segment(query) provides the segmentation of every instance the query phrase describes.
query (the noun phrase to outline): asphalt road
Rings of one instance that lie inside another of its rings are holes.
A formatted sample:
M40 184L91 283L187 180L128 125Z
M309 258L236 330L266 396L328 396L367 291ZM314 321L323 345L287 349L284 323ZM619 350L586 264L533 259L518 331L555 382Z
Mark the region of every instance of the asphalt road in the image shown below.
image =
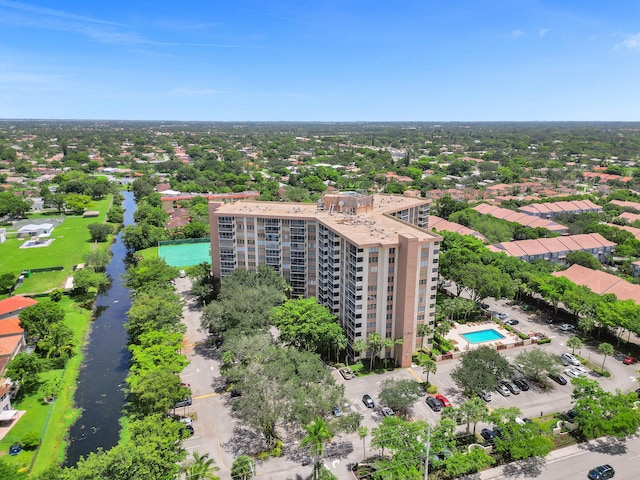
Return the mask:
M188 451L196 451L201 454L208 453L220 469L217 473L223 480L230 479L230 469L234 459L256 440L255 436L243 431L231 415L229 395L223 391L216 348L208 344L206 332L200 332L200 310L189 293L190 279L176 279L176 288L188 302L184 310L184 319L187 329L184 339L184 352L190 362L183 372L182 379L192 387L194 405L180 409L180 413L194 415L195 435L183 443ZM612 463L618 472L616 478L637 478L624 466L635 461L640 451L640 441L633 438L628 446L617 442L602 444L599 448L579 446L554 451L545 459L514 464L470 477L477 479L510 478L535 478L542 475L546 478L586 478L586 472L594 466L603 463ZM420 367L414 366L381 374L355 378L346 382L335 369L332 373L337 383L345 385L345 395L351 409L363 414L362 424L371 431L382 421L377 400L381 382L388 377L421 380L425 378ZM525 417L533 417L569 409L571 405L571 385L561 386L549 381L549 389L534 388L517 396L503 397L494 391L491 406L517 406ZM256 472L257 478L279 480L308 478L312 471L308 455L293 442L285 440L287 455L259 463ZM518 328L525 332L545 332L553 341L540 347L558 354L568 351L565 343L570 335L545 322L545 318L533 313L523 311L517 306L489 299L490 310L507 312L510 318L519 320ZM324 465L341 480L354 479L347 466L363 460L363 441L355 434L337 436L325 450ZM606 367L613 375L609 378L598 378L604 389L628 391L638 388L636 366L623 365L619 358L606 358ZM438 362L437 372L430 375L430 380L454 405L458 405L466 399L448 376L459 360ZM421 396L412 407L412 417L435 423L440 414L432 411ZM603 359L594 346L587 345L577 353L600 365ZM366 408L361 399L365 393L371 395L376 403L376 409ZM519 348L502 352L508 359L514 357L523 350ZM365 440L366 455L378 453L369 449L370 434ZM478 424L478 430L486 425Z

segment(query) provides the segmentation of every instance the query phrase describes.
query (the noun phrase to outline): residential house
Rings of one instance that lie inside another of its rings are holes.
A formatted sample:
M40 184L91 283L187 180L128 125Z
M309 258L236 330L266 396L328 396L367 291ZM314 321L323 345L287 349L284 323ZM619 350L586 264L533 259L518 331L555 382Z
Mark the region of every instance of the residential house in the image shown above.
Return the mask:
M470 235L475 237L484 242L486 241L486 237L478 232L458 223L448 221L439 217L433 215L429 215L428 229L438 231L436 232L443 231L454 232L458 233L462 235Z
M614 294L620 300L633 300L637 303L640 303L640 285L633 284L614 275L601 271L591 269L575 264L563 271L551 273L555 276L563 276L578 285L584 286L588 288L593 292L597 294Z
M602 206L596 204L588 200L577 200L575 201L563 201L544 203L536 203L523 206L518 209L520 212L546 219L550 219L562 213L577 214L588 212L602 213Z
M517 223L530 228L535 228L540 227L558 233L568 233L569 228L554 221L541 218L504 208L490 205L482 203L472 208L482 215L488 214L507 221Z
M31 298L19 295L17 295L1 300L0 301L0 320L8 318L17 316L21 310L27 307L34 305L38 303L37 301Z

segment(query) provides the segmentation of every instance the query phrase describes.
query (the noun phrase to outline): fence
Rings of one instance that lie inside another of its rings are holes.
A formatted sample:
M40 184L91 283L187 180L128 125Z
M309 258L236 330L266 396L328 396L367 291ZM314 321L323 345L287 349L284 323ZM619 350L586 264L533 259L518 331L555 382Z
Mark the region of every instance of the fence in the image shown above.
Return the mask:
M191 238L189 239L167 240L163 240L158 242L158 246L175 245L187 244L200 243L206 243L210 242L210 238Z

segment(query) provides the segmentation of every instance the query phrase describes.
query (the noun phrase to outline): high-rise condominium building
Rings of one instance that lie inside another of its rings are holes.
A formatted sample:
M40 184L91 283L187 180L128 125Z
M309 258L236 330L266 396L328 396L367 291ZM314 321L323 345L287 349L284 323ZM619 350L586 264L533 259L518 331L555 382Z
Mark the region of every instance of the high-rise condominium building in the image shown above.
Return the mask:
M314 297L338 316L348 338L350 356L359 356L352 349L353 342L376 332L383 338L402 339L403 343L384 353L404 366L410 366L414 350L420 347L423 339L417 336L417 326L426 323L433 327L438 277L438 259L441 237L427 230L430 200L405 196L381 195L364 195L353 191L325 195L315 204L243 201L230 204L209 202L209 211L213 275L223 278L236 268L254 269L261 265L269 265L281 274L292 287L293 296Z

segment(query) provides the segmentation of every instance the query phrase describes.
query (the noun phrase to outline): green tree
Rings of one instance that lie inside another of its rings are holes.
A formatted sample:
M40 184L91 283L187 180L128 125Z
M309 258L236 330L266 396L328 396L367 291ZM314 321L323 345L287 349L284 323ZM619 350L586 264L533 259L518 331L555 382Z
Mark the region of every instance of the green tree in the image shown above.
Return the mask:
M475 434L478 421L483 421L487 419L489 411L485 402L481 398L474 396L461 404L459 408L461 420L467 424L467 433L469 432L470 424L473 423L473 433Z
M105 272L111 258L110 253L106 250L96 249L88 253L85 257L86 266L91 267L96 272Z
M579 265L595 270L602 270L602 264L591 254L587 252L581 251L575 251L567 254L566 257L566 262L568 266L575 264Z
M362 426L358 428L358 435L361 440L362 440L363 446L363 462L366 458L366 438L368 434L368 429L366 426Z
M195 451L191 455L192 457L185 469L185 475L188 480L218 480L218 477L213 473L219 469L215 465L215 461L206 454L201 455Z
M480 347L467 353L462 359L459 365L455 367L451 374L451 378L470 396L474 393L482 391L490 391L496 389L498 382L498 378L509 378L511 371L511 367L506 359L496 351L488 347Z
M558 357L552 353L539 348L531 348L519 353L515 358L515 364L519 365L524 375L534 380L540 380L542 373L557 373L559 369Z
M38 344L38 349L46 352L46 357L49 358L52 356L65 358L71 356L74 345L73 337L74 337L73 331L66 325L60 322L51 324L48 332Z
M429 384L429 374L431 373L435 374L437 371L437 362L430 356L423 355L421 359L419 364L423 369L423 374L427 375L426 379L426 383Z
M146 289L150 290L158 287L162 289L167 288L171 288L171 281L177 277L179 272L177 268L168 265L164 259L159 258L153 259L146 259L136 264L136 266L128 269L125 275L125 283L128 288L138 291L142 289Z
M129 386L129 404L132 415L136 418L141 418L152 415L161 414L166 414L178 402L190 396L190 390L182 385L179 378L171 369L159 368L157 369L143 371L140 375L131 375L126 379Z
M421 386L413 380L405 379L398 380L390 378L383 381L379 395L380 402L401 415L406 416L410 407L415 403L415 399L423 390Z
M99 223L93 223L88 225L88 230L89 228L91 238L89 239L93 242L103 242L107 241L108 237L112 232L112 228L109 224Z
M369 352L371 353L370 364L370 370L373 370L374 361L377 354L379 354L384 344L382 338L377 332L373 332L368 335L366 340L368 347Z
M345 338L342 328L337 321L337 317L326 308L318 303L315 297L304 299L291 299L273 309L270 318L274 325L280 330L280 340L297 348L320 353L330 351L330 347L341 338Z
M610 356L614 354L614 346L606 342L602 342L598 347L598 351L604 356L602 365L601 370L604 371L604 366L607 356Z
M582 340L578 337L577 336L573 336L568 339L566 344L568 348L572 348L572 354L574 354L576 349L581 349L583 345L583 344Z
M73 285L74 287L74 292L80 294L85 294L92 288L98 291L103 288L109 285L109 279L104 272L95 272L91 266L80 270L77 270L73 277L74 281Z
M538 426L532 423L528 423L521 425L511 419L508 421L500 424L503 433L502 437L496 439L495 447L497 452L514 460L518 460L531 457L544 457L554 448L554 444L552 440L543 434Z
M480 471L494 464L497 461L487 454L483 448L477 447L471 449L468 453L457 452L445 461L445 473L452 478L457 478L463 475Z
M58 304L48 299L42 299L38 304L30 306L20 311L19 315L20 323L29 336L41 339L44 338L49 331L50 326L55 323L59 323L64 320L65 314L64 309Z
M37 390L40 384L40 380L39 375L42 370L42 364L36 355L23 352L15 356L9 363L5 372L5 376L11 379L19 384L22 393L29 394Z
M179 297L172 291L168 290L157 290L149 292L145 291L137 293L128 312L128 319L125 325L130 338L130 343L138 343L140 335L155 330L165 330L171 332L183 332L185 327L181 320L183 303Z
M16 283L18 278L18 274L10 272L0 274L0 295L6 294L11 292Z
M66 208L70 210L77 215L82 215L86 209L92 205L91 197L87 195L70 193L72 194L67 194L64 198Z
M232 465L231 472L231 476L233 480L250 480L254 478L256 467L255 463L252 457L245 455L241 455L235 459Z
M320 461L324 451L324 444L333 438L333 434L326 423L322 418L317 418L315 421L304 427L307 434L301 441L300 446L302 448L310 446L311 455L314 457L314 479L318 479L318 474L321 466Z
M422 347L424 350L424 344L425 338L432 334L433 330L429 324L425 323L422 323L417 326L417 330L416 333L418 337L421 337L422 341Z

